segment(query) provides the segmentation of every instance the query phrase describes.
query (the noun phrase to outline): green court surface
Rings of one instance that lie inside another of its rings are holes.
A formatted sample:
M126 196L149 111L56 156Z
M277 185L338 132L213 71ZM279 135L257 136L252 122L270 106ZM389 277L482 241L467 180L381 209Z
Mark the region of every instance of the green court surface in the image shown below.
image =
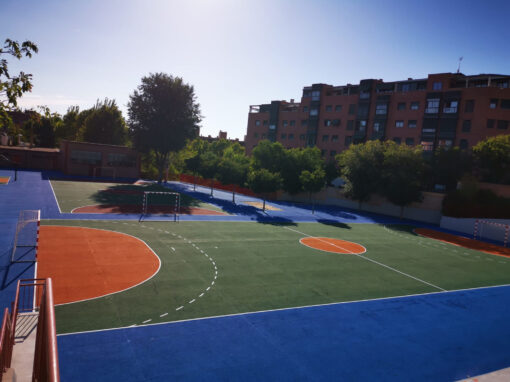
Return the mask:
M75 209L80 207L92 205L142 205L143 191L156 191L171 192L171 189L155 184L143 185L111 183L56 180L51 180L51 184L61 210L61 212L71 212ZM224 212L222 209L211 204L202 202L185 194L181 194L181 207L197 207L215 211ZM168 201L173 202L173 199Z
M47 221L42 224L91 227L126 233L144 240L159 256L162 263L159 272L145 283L126 291L93 300L56 306L57 330L62 333L148 324L230 314L416 294L428 293L506 284L510 284L510 259L466 249L416 235L410 226L387 226L372 224L336 224L304 223L283 225L242 222L148 222L142 223L123 221ZM302 245L299 240L307 236L335 238L362 244L368 251L361 255L329 253Z

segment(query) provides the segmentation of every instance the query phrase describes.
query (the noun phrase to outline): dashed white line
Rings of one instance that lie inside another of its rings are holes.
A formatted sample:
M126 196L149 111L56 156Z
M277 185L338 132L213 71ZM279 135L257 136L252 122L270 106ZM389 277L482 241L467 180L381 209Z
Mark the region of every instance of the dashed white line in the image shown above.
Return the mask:
M152 319L149 319L142 322L144 324L152 321Z
M167 313L163 313L165 314L161 314L160 317L163 317L169 314Z
M171 247L172 251L175 251L175 248L173 247Z
M179 307L174 310L178 311L182 309L184 307L182 306Z
M188 302L190 304L196 301L197 300L193 299Z
M200 297L201 297L205 294L203 293L201 293L199 296Z

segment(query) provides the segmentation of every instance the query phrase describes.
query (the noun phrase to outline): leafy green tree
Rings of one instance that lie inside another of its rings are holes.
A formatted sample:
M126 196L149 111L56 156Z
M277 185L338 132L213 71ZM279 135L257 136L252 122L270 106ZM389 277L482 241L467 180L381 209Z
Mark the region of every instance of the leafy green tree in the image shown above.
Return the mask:
M265 168L259 169L252 169L248 174L247 182L250 189L256 193L263 195L263 212L265 209L267 194L273 192L277 191L281 187L282 181L280 174L272 172Z
M62 123L57 131L55 131L56 139L59 143L61 140L65 140L76 141L78 138L78 134L83 123L80 117L80 111L79 106L70 106L67 110L66 114L63 115L62 119Z
M346 194L351 198L359 202L360 209L362 202L369 200L371 195L379 192L382 188L382 166L384 158L385 143L376 140L370 141L363 144L352 145L346 150L336 156L342 176L346 182L345 186Z
M195 96L193 86L185 83L182 78L172 76L162 73L156 73L142 78L142 82L130 97L128 105L129 129L135 146L140 152L154 151L156 163L159 171L159 182L161 182L164 169L168 165L169 153L181 150L185 145L187 140L197 138L199 131L199 122L201 121L200 108Z
M504 184L510 184L510 134L492 137L480 142L472 148L472 150L476 166L482 181Z
M304 190L309 193L310 199L312 206L312 214L315 210L312 195L317 192L321 191L324 187L326 182L326 172L321 168L317 168L312 172L307 170L303 170L299 178L301 183Z
M32 75L27 73L22 72L13 76L9 71L8 66L8 62L6 58L2 58L4 55L11 56L19 60L24 56L30 58L33 54L38 52L38 47L32 42L28 40L21 43L10 39L6 39L2 48L0 48L0 122L5 130L10 120L7 111L17 107L17 99L23 95L23 93L28 92L32 90Z
M81 141L116 145L126 145L128 133L125 121L119 108L114 100L105 99L104 101L97 101L95 105L86 116L79 131L79 137Z
M213 196L213 192L214 180L216 179L218 172L218 167L220 159L213 151L207 151L199 156L200 167L199 168L199 173L202 177L206 179L210 179L211 183L211 196Z
M253 169L266 169L272 172L280 172L282 164L286 159L286 155L284 147L278 142L273 143L267 140L262 141L253 149L251 158L252 162L251 165Z
M48 107L44 106L38 107L42 111L42 115L35 112L30 113L30 119L23 124L23 134L25 138L29 142L31 146L52 148L56 146L56 131L61 130L62 118L58 113L52 113Z
M464 150L461 150L457 147L448 149L442 148L438 148L428 162L425 178L428 180L428 188L431 189L437 184L445 185L447 191L456 189L457 183L465 174L470 172L472 162L470 153Z
M300 178L303 171L315 172L318 169L324 169L325 163L321 155L320 149L316 148L294 149L284 150L284 158L280 163L278 170L282 175L282 186L285 191L291 194L295 194L304 191L303 185Z
M384 154L382 177L383 181L382 194L391 202L401 207L400 217L402 218L403 214L403 208L410 203L422 200L423 176L425 165L421 148L412 147L405 145L399 145L391 141L386 143Z
M201 164L200 160L200 156L207 151L209 145L208 142L203 140L199 138L196 138L188 143L183 150L184 165L186 170L192 173L194 181L193 182L194 192L196 189L196 178L199 174Z
M218 166L218 178L222 183L233 185L232 202L235 203L235 196L236 186L243 186L246 181L250 162L249 158L245 155L244 150L239 151L237 146L242 147L237 143L235 144L238 146L232 145L225 150Z

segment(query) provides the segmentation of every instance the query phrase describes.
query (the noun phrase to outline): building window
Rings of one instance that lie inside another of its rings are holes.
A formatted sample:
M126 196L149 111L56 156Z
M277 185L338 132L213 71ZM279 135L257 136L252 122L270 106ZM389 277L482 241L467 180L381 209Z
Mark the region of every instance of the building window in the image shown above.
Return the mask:
M370 97L370 92L362 91L361 91L359 95L359 98L362 99L369 99Z
M281 134L281 138L282 140L286 139L286 134L282 133L284 134Z
M290 126L295 126L296 122L295 124L296 121L295 120L291 120L290 122Z
M264 120L263 123L263 125L266 125L264 126L268 125L268 120Z
M317 116L318 114L318 108L316 107L314 107L310 109L310 116Z
M459 143L459 148L463 150L469 149L468 148L468 141L465 139L461 139Z
M411 110L419 110L419 102L417 101L413 101L415 102L411 102L410 107Z
M322 149L321 152L321 156L325 156L327 151L324 149Z
M254 138L258 138L259 135L256 131L254 134Z
M468 113L472 112L474 111L475 101L473 100L466 100L465 105L465 112Z
M304 106L303 108L303 112L308 112L309 109L308 106Z
M102 160L102 157L101 152L84 151L78 150L75 150L71 151L71 162L74 163L79 164L83 164L100 165Z
M402 103L398 103L397 108L397 110L405 110L406 108L406 103L404 102L400 102Z
M331 158L332 157L336 156L336 150L331 150L330 153Z
M442 90L442 83L440 82L434 82L433 85L433 90Z
M470 132L471 130L471 120L464 120L462 126L462 132Z
M347 112L351 115L354 115L356 112L356 104L350 104L349 107L349 111Z
M325 110L327 112L331 112L332 110L332 105L326 105Z
M377 104L376 107L375 114L378 115L386 115L387 113L387 104Z
M135 167L136 165L136 156L132 155L129 155L121 153L109 153L107 159L107 165L110 166L131 167Z
M410 91L410 84L406 83L407 84L402 84L402 92L406 92Z
M416 128L417 126L417 120L409 120L408 123L408 128Z
M335 112L340 112L342 109L342 105L336 105L335 108Z
M267 138L266 137L266 135L264 132L261 137L263 139Z
M494 128L495 122L495 120L493 119L488 119L487 122L487 128Z
M332 125L335 126L340 126L341 122L341 120L339 119L335 119L332 121Z
M439 112L439 98L436 98L432 99L428 99L427 101L427 105L425 111L425 113L429 113L434 114Z
M353 130L354 128L354 120L348 120L347 125L347 130Z
M320 91L312 91L312 101L319 101L320 99Z
M287 127L288 125L288 121L287 120L283 120L282 125L284 126L282 127Z
M457 113L458 105L458 101L446 101L444 105L443 112L443 113L448 114Z
M338 142L339 138L338 135L332 135L331 140L331 142Z
M300 140L304 141L306 139L305 134L301 134L300 136Z
M260 120L256 120L255 123L256 126L260 126L261 123Z
M510 109L510 99L502 99L500 105L501 109Z
M374 132L379 132L381 128L380 123L378 122L374 122L373 127Z
M293 140L294 138L294 133L293 135L292 133L288 135L288 140Z
M357 131L365 132L366 131L367 121L365 120L361 120L359 121L358 122Z
M405 145L412 146L414 145L414 138L406 138L405 143L407 144Z
M491 99L490 102L490 106L489 104L490 109L496 109L498 104L498 99Z
M433 151L434 143L430 141L422 141L421 143L423 151Z
M499 119L497 128L500 129L508 129L509 121L505 120L500 120Z
M269 124L269 129L272 130L276 130L276 125L272 124L270 126Z
M323 135L322 138L322 142L328 142L329 140L329 135Z
M352 142L352 136L345 136L344 143L344 144L347 148Z
M398 121L395 121L395 127L398 128L403 128L404 126L404 121L400 120L396 120Z
M304 119L305 120L301 120L301 125L303 126L307 126L308 124L308 120Z
M398 144L402 143L401 142L401 138L400 137L397 137L393 138L393 141Z
M324 126L328 127L331 126L332 122L331 120L327 119L325 119L324 122Z

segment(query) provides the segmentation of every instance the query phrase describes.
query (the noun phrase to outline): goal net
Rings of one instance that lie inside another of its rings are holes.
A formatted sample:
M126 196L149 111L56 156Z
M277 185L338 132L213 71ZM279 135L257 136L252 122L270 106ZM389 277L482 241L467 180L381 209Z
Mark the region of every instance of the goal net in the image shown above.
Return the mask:
M156 214L161 215L171 215L174 217L174 221L177 221L180 213L180 194L173 192L149 191L145 191L143 195L143 200L142 217L148 215Z
M503 247L508 245L510 230L510 225L506 224L498 223L486 220L476 219L474 227L474 238L482 239L487 239L498 242L503 243Z
M11 262L15 263L24 262L35 262L37 259L37 255L40 221L40 210L22 210L19 215L16 228L12 253L11 258Z

